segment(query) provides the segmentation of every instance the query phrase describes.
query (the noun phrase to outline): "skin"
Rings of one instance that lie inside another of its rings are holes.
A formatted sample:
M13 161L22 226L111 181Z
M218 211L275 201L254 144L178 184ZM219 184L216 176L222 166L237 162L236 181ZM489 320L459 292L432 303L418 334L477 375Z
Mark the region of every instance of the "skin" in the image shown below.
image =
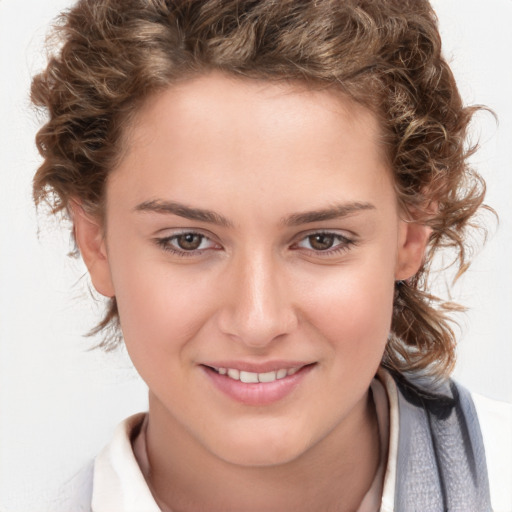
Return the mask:
M295 84L236 79L215 72L168 89L147 101L127 135L127 153L107 181L105 225L74 207L75 235L97 291L117 300L126 345L134 364L149 387L148 457L152 472L145 476L160 506L180 510L340 510L355 511L371 483L378 464L379 443L376 419L368 389L380 363L390 327L395 280L410 278L421 265L428 234L426 227L402 220L375 115L332 91L315 91ZM204 363L225 360L255 363L282 360L312 364L312 368L286 398L261 406L242 404L219 391L205 374ZM213 212L211 218L189 219L174 204ZM181 234L194 232L200 249L183 251L186 240ZM313 218L302 213L328 210L332 218Z

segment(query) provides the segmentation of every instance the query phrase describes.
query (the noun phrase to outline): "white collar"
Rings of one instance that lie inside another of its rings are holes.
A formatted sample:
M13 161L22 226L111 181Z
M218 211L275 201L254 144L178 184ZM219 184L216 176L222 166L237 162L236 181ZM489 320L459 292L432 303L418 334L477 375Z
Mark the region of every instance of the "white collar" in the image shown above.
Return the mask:
M131 443L131 438L135 429L139 427L146 413L139 413L128 418L118 425L111 441L99 454L95 459L93 485L92 506L92 512L160 512L160 509L155 502L136 460Z
M139 413L128 418L118 425L111 441L100 453L95 459L94 470L92 505L92 512L142 512L161 512L152 495L137 462L132 447L131 440L143 421L145 413ZM373 387L374 396L380 423L386 412L379 414L379 409L385 401L380 398L378 389L385 389L389 405L389 440L388 453L381 504L379 512L393 512L394 506L394 494L396 475L396 463L398 440L398 402L396 385L392 377L385 370L379 370L378 377L384 388L377 386Z

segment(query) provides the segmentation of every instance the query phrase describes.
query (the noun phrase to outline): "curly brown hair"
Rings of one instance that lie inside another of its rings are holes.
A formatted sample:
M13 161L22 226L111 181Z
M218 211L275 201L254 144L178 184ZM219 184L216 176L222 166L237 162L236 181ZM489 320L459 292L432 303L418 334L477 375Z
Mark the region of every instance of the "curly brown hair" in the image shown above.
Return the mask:
M59 18L54 31L60 43L44 71L32 80L32 102L47 111L48 119L35 138L44 160L34 178L35 203L47 202L54 213L62 211L69 215L70 200L77 199L89 213L102 217L105 181L123 154L125 129L145 99L174 83L214 70L248 78L300 81L311 87L332 87L374 112L379 118L395 180L397 197L405 215L432 228L425 264L415 277L397 285L391 331L382 364L400 372L425 370L433 375L447 375L454 363L455 337L450 325L450 306L428 293L427 279L434 255L440 248L453 247L461 273L468 267L467 231L484 198L485 181L466 162L473 149L466 144L468 123L478 107L464 107L451 70L442 55L436 16L427 0L81 0ZM95 333L114 326L119 334L117 306L114 298ZM106 349L115 345L115 339L107 337L101 345Z

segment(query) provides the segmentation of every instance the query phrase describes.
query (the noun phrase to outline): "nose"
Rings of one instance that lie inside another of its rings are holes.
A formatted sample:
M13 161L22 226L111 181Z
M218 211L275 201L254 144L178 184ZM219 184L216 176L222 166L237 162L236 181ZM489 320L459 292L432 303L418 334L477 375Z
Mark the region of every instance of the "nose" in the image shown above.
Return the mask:
M253 255L242 256L232 263L225 281L225 289L219 293L225 294L225 300L218 317L221 331L252 348L265 348L275 340L293 332L298 323L296 312L291 298L292 294L291 288L287 285L286 274L273 256Z

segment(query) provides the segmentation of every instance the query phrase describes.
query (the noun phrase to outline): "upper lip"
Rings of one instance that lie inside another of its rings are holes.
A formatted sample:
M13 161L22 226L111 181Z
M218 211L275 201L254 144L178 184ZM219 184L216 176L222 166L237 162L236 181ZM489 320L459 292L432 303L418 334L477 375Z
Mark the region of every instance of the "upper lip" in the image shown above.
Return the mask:
M218 361L201 363L202 365L217 369L219 368L234 369L254 373L265 373L282 369L300 368L314 363L311 362L307 362L284 360L274 360L276 361L259 362L237 361Z

